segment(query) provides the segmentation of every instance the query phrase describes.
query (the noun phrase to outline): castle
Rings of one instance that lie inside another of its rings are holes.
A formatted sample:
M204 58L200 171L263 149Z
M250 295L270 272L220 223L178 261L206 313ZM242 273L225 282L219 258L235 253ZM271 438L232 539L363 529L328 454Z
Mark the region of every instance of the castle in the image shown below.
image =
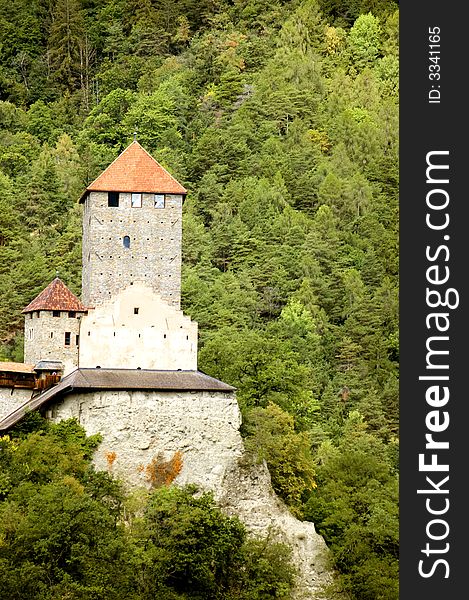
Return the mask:
M75 416L89 435L100 432L103 440L94 457L96 468L111 471L131 485L146 485L150 465L178 457L176 484L195 483L202 489L212 490L218 502L230 514L237 514L254 533L265 534L272 529L292 547L299 572L298 598L316 598L330 574L325 563L326 545L311 523L297 521L272 491L266 464L248 464L239 430L241 419L234 388L197 370L197 324L180 311L182 224L182 207L187 191L134 140L83 193L82 300L78 299L57 276L25 309L24 363L0 363L0 435L18 423L29 410L38 410L53 422Z

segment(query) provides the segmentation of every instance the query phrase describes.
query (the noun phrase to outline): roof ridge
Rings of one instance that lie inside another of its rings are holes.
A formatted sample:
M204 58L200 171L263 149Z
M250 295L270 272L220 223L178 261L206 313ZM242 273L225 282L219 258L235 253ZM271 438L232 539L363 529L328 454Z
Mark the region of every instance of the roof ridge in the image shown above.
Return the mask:
M36 310L58 310L74 312L87 312L87 308L82 303L79 299L57 275L22 311L23 313L32 312Z
M186 195L187 191L168 170L159 163L138 141L134 140L87 186L79 199L82 203L87 194L94 191L149 193L176 194Z

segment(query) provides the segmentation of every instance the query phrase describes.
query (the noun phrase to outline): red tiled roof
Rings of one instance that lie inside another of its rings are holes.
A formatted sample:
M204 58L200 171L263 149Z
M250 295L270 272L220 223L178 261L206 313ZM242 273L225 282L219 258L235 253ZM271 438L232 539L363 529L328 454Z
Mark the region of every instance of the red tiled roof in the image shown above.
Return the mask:
M107 168L104 172L100 175L87 187L80 199L81 203L89 191L143 192L152 193L186 194L187 190L160 165L137 141L133 141Z
M26 313L39 310L47 310L51 311L55 310L66 311L85 312L88 310L57 276L27 307L23 309L22 313Z

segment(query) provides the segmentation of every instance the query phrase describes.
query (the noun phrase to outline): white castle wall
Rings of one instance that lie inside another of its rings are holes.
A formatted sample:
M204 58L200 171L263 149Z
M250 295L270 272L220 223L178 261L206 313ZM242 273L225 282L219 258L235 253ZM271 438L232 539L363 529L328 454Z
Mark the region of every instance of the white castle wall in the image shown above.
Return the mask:
M104 391L81 394L70 394L59 404L54 405L50 416L55 422L72 417L77 417L89 435L101 433L103 441L95 456L95 464L98 469L109 469L107 456L113 452L116 456L112 468L113 473L134 485L145 483L145 473L140 470L161 453L169 460L177 451L182 453L183 467L177 481L182 484L192 482L205 488L214 489L220 486L227 468L241 455L243 447L238 430L241 420L239 408L233 393L210 392L144 391Z
M197 324L179 310L163 301L151 288L141 284L136 284L128 287L82 318L81 325L79 356L79 368L135 368L163 370L197 370Z

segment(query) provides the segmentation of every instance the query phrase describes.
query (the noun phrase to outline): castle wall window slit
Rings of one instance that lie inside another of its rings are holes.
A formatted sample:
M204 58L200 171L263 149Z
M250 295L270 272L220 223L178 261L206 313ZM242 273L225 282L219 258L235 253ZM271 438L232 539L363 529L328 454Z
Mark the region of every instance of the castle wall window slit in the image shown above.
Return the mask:
M123 244L124 248L129 249L130 249L130 237L127 235L123 237Z
M70 346L71 344L71 332L65 332L65 338L64 340L65 346Z

